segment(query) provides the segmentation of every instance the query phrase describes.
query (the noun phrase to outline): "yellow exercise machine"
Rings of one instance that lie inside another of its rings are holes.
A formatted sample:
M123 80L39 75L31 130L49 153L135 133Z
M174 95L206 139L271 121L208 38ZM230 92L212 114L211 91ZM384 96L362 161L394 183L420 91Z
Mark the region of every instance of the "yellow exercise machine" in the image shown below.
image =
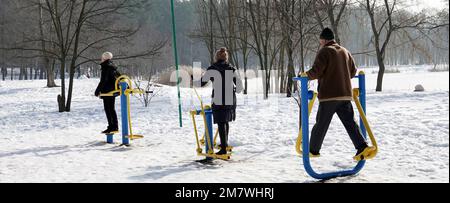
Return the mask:
M132 81L128 76L122 75L116 79L115 85L116 89L108 93L99 95L102 97L111 97L120 96L121 100L121 107L122 129L122 145L130 145L129 140L141 139L145 136L142 135L137 135L133 134L132 127L131 115L130 106L130 95L137 94L144 94L145 92L139 88L133 89ZM107 134L107 143L113 143L113 134Z
M227 150L229 153L225 155L216 155L213 148L218 148L216 142L218 134L217 132L213 138L213 118L212 110L210 106L204 106L203 101L195 88L194 89L195 93L200 101L200 110L195 110L190 112L193 123L194 129L195 139L196 137L197 151L197 155L206 157L206 160L218 159L227 160L231 159L231 152L234 147L228 147ZM196 116L201 116L203 119L205 129L204 138L200 139L197 126L196 120ZM203 151L202 146L205 146L205 152Z

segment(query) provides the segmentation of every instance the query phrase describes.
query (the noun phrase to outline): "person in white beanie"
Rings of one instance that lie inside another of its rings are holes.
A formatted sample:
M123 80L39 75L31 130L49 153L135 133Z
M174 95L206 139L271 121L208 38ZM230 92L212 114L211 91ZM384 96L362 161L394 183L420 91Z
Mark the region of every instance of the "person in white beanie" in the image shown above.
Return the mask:
M100 82L97 87L94 95L98 97L102 94L108 93L116 89L115 85L116 79L121 74L117 70L117 68L112 61L114 55L110 52L106 52L102 54L101 63L101 77ZM106 130L101 133L107 134L116 133L118 132L118 123L117 114L115 110L115 103L116 95L112 96L104 96L99 98L103 99L104 108L108 122L108 126Z

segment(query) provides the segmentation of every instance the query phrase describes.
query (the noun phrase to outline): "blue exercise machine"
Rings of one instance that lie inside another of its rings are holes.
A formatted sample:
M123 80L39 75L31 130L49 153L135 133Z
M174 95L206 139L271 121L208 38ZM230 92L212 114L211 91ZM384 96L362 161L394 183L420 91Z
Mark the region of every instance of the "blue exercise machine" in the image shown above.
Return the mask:
M122 133L122 145L126 146L130 146L130 140L140 139L145 136L139 135L134 135L132 131L132 127L130 107L130 95L137 94L142 94L145 92L138 88L133 90L131 79L124 75L117 78L115 87L119 87L117 89L111 92L105 94L101 94L102 97L120 96L121 111ZM114 133L109 133L111 134L106 134L106 142L109 144L114 144Z
M329 179L339 177L354 175L360 172L365 165L366 159L370 159L375 157L378 151L378 146L371 129L366 118L366 83L365 74L362 70L357 77L359 80L359 88L353 90L353 99L357 106L360 116L360 126L364 136L366 139L368 133L375 150L371 153L364 156L366 157L356 157L357 164L354 168L347 170L325 173L319 173L314 170L310 162L309 125L309 118L316 95L313 91L308 91L308 85L309 79L305 72L300 76L295 78L292 80L300 82L300 88L299 95L301 102L301 129L299 134L300 146L302 146L302 150L297 149L302 153L304 167L307 173L312 177L318 179Z

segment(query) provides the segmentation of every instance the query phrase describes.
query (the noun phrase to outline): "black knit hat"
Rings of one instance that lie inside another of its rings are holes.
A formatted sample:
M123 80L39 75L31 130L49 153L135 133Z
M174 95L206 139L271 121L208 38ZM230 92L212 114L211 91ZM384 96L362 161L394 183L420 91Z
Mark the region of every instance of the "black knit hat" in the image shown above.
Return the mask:
M320 39L330 40L334 40L335 39L334 32L329 28L325 28L322 32L320 36Z

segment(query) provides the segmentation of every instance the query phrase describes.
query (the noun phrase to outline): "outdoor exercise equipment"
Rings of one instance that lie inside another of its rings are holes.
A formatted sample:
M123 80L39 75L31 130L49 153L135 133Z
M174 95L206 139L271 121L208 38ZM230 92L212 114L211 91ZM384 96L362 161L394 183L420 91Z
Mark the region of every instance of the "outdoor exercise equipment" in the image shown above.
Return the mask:
M213 128L213 114L212 110L210 106L205 106L200 96L194 87L195 92L200 102L200 110L194 110L190 112L193 123L194 129L195 139L196 137L197 151L197 155L206 157L206 160L218 159L227 160L231 159L231 152L233 148L231 146L227 148L228 153L225 155L216 155L213 148L218 148L216 141L218 135L218 131L213 138L214 133ZM196 120L196 116L201 116L203 119L205 129L204 138L200 139L197 126ZM204 152L202 146L206 147Z
M133 134L130 107L130 95L149 93L137 88L133 90L132 80L127 76L123 75L116 79L115 85L116 89L108 93L99 95L102 97L109 97L120 96L121 111L122 131L122 145L126 146L130 145L130 140L134 140L143 138L145 136ZM111 134L106 134L106 139L107 143L112 144L114 143L114 133L109 133Z
M367 134L368 134L374 149L367 154L364 154L359 157L354 157L355 161L358 161L357 165L352 169L326 173L317 173L312 167L310 162L309 143L309 115L310 115L315 101L317 97L317 93L308 90L308 83L309 79L306 73L302 73L300 77L294 78L294 81L300 81L300 88L299 95L301 102L301 127L296 146L297 152L301 154L303 159L305 170L312 177L318 179L328 179L345 176L353 175L359 173L365 165L366 160L374 158L377 154L378 150L378 146L371 129L366 117L366 85L365 74L362 70L357 77L359 80L359 88L353 90L353 99L356 104L360 117L360 125L364 138L367 138Z

